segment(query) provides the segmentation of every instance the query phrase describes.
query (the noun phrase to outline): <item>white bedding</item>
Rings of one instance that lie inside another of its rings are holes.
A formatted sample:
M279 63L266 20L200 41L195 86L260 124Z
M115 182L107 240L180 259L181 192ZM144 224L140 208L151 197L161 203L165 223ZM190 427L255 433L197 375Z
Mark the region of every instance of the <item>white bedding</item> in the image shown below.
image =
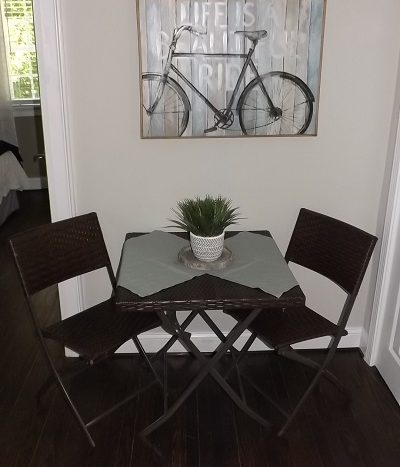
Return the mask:
M28 183L28 179L23 169L19 163L14 155L10 151L0 155L0 204L4 197L8 194L10 190L19 190L28 189L29 185Z

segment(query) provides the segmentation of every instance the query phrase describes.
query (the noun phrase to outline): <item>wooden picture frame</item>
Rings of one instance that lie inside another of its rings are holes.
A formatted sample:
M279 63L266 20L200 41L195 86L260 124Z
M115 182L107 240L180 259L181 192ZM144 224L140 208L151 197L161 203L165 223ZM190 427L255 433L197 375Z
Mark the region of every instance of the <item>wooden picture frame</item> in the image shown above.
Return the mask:
M294 136L317 135L317 129L323 34L326 0L137 0L138 35L140 60L141 116L141 138L280 136Z

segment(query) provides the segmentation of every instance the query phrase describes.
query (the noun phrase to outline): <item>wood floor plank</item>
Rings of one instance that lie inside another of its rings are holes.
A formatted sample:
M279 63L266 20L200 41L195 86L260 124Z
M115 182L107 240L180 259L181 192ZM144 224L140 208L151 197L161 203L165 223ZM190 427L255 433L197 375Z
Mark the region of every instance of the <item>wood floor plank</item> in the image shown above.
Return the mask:
M54 401L55 393L50 391L46 398L46 403L38 407L35 396L37 391L47 376L47 369L43 364L42 355L38 352L34 362L21 389L17 392L15 402L12 406L13 410L13 415L7 427L10 434L14 434L7 444L7 450L2 451L4 456L8 456L10 460L10 465L28 465L29 461L36 446L42 429L50 413ZM18 436L14 435L18 432Z
M84 436L73 419L71 414L61 396L56 391L56 398L50 414L44 426L35 451L28 466L33 467L67 466L80 465L81 460L86 458L90 448Z
M234 412L235 430L238 446L238 454L240 465L245 465L249 467L278 467L289 464L281 462L280 455L276 456L276 451L274 447L278 441L275 438L271 440L272 435L269 429L264 428L257 423L249 420L247 415L235 408ZM246 390L246 397L247 401L253 409L261 411L265 415L264 407L259 406L257 402L257 398L251 389ZM242 429L246 425L246 430Z
M207 379L198 390L199 432L199 454L201 467L212 467L223 466L240 467L239 452L234 417L234 408L233 403L224 392L211 378Z
M346 430L343 426L341 420L347 413L343 405L345 400L337 390L329 382L321 381L320 386L316 387L308 400L302 410L305 415L305 423L299 423L299 428L305 431L312 433L316 448L323 465L341 466L343 463L350 462L352 466L363 466L362 457L352 440L352 436L348 440ZM296 396L296 401L301 395L307 388L315 374L313 370L306 368L301 371L303 367L293 362L289 362L290 366L288 370L295 369L298 376L297 382L299 390ZM348 417L347 421L349 429L351 430L353 419ZM314 360L318 360L311 355L308 357ZM325 437L324 433L324 429L327 434ZM287 436L292 435L289 431ZM339 417L337 413L342 413Z
M257 423L252 421L238 409L235 410L235 417L239 447L239 456L241 465L257 467L288 467L293 465L287 439L276 437L276 429L282 422L282 415L244 379L246 396L248 404L272 423L273 427L269 429L263 428ZM258 354L245 359L242 371L256 383L258 388L267 393L272 400L286 406L288 402L288 398L280 370L271 365L270 359L263 358Z
M142 465L152 467L167 466L169 459L169 449L165 442L166 439L169 438L169 426L166 424L154 433L150 434L145 440L140 434L140 431L160 416L163 410L162 405L162 397L160 388L153 386L149 391L139 397L138 406L140 409L137 413L135 421L136 427L131 458L130 466Z
M159 387L155 386L152 390L155 396L152 407L148 406L146 402L148 398L147 394L143 394L140 406L140 413L137 419L137 426L138 430L135 434L135 441L132 456L133 465L147 465L142 462L151 462L151 465L174 466L181 467L189 465L194 467L198 466L198 439L197 416L196 398L192 395L185 403L167 422L144 439L139 432L156 420L163 412L162 395ZM171 357L168 367L168 379L175 381L176 385L168 385L169 399L170 404L176 399L185 386L185 378L177 378L180 373L191 375L195 370L192 366L194 362L192 358ZM142 455L151 456L150 460L142 461Z
M138 408L140 399L140 395L137 400L131 402L124 409L122 414L120 414L121 418L121 425L118 440L115 447L116 451L116 457L115 466L128 466L135 465L132 460L134 440L137 429L137 424Z
M131 401L130 403L120 408L95 425L90 430L96 445L96 449L89 449L86 462L82 463L82 467L117 465L119 454L117 448L121 433L124 412L128 410L131 405L135 405L135 401ZM109 362L105 362L103 377L106 377L105 385L101 391L102 396L95 412L99 413L112 407L117 402L122 400L136 388L140 385L140 381L134 381L132 369L132 359L126 358L122 358L119 360L113 359ZM98 387L92 387L93 391L98 389Z
M368 456L365 460L366 465L371 466L378 463L392 467L396 464L396 458L400 459L400 430L398 426L399 420L399 408L387 387L382 381L377 381L374 377L374 370L369 368L362 359L355 359L353 354L351 365L346 363L347 369L347 373L352 380L354 391L354 398L349 408L355 420L357 420L357 434L360 438L359 445L362 441L366 446L364 451Z

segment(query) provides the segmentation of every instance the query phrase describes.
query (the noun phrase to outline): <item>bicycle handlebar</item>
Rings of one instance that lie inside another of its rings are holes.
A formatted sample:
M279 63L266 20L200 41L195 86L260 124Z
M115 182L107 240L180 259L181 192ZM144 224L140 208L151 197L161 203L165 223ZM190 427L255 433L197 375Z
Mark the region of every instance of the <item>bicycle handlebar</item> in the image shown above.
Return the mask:
M191 25L184 25L177 28L174 31L173 38L173 42L176 44L180 37L184 31L187 31L194 35L199 37L203 35L206 35L206 31L203 30L199 28L195 27Z
M198 36L199 37L207 34L207 32L200 28L196 28L192 26L189 26L188 31L196 36Z

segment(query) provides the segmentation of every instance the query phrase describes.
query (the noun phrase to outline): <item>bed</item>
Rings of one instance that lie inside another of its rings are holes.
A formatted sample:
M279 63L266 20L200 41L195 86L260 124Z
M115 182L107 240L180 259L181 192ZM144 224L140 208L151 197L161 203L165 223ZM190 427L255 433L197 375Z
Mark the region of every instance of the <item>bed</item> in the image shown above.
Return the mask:
M29 188L28 179L22 167L14 154L10 151L7 151L0 155L0 226L4 223L10 214L17 210L19 207L16 190L21 190Z

